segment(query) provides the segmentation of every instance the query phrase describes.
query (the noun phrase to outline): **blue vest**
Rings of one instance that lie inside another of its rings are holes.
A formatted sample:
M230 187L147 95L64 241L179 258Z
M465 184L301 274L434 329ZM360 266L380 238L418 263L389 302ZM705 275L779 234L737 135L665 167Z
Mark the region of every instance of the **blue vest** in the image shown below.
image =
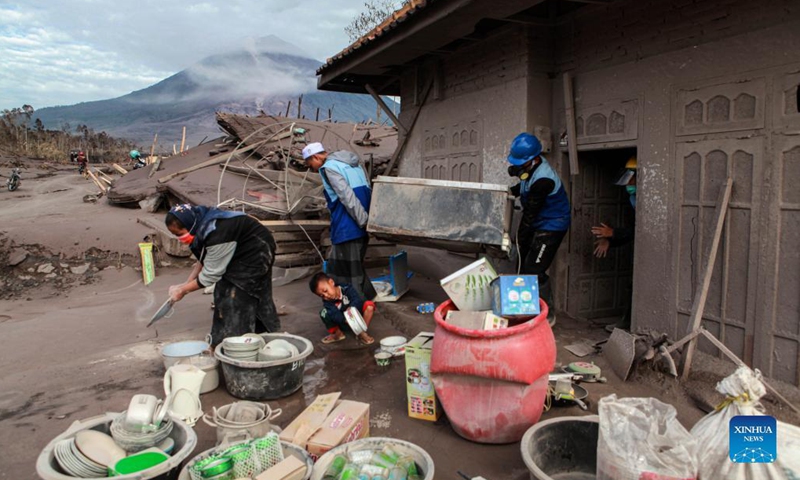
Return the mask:
M366 212L369 213L371 198L371 190L363 169L359 166L352 166L329 157L320 169L327 206L331 213L331 244L338 244L368 236L366 230L359 227L358 223L349 214L338 196L329 183L325 171L334 171L343 176Z
M527 196L530 191L531 186L539 179L546 178L554 181L555 186L551 193L549 193L541 210L537 218L531 227L536 230L557 231L564 231L569 230L571 214L571 210L567 194L559 177L549 164L545 158L541 156L542 160L541 163L534 171L530 178L522 182L520 192L524 205L526 204Z

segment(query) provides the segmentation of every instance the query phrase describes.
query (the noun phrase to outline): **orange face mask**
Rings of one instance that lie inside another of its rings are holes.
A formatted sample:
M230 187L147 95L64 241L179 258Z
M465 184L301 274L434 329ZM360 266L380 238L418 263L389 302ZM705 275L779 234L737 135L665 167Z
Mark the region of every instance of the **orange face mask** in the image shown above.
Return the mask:
M182 243L188 245L192 243L195 237L195 236L188 232L178 237L178 240Z

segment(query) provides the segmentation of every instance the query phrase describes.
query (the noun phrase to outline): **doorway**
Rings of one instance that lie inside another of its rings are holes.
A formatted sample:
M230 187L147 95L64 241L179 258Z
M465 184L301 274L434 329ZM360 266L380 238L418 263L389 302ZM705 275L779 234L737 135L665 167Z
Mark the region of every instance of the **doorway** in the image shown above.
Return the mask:
M627 161L637 153L635 147L579 152L580 174L575 177L571 187L570 198L573 212L570 232L568 290L566 309L571 316L603 323L613 323L625 315L631 305L633 269L633 242L627 245L609 249L605 258L596 258L594 254L595 238L590 231L592 227L604 223L612 227L622 226L629 227L634 226L635 214L625 188L615 184Z

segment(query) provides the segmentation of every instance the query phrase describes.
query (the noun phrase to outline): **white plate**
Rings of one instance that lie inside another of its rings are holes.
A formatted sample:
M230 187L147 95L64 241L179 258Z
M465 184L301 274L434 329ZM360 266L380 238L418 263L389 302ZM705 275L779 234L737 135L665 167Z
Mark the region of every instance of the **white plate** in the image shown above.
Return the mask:
M93 461L106 467L113 465L118 461L126 456L126 451L117 445L112 437L104 433L93 430L84 430L76 434L75 441L77 448L86 456Z
M108 470L101 465L93 461L87 457L79 450L75 444L74 439L68 445L70 449L71 454L88 470L93 471L93 473L97 473L106 474Z

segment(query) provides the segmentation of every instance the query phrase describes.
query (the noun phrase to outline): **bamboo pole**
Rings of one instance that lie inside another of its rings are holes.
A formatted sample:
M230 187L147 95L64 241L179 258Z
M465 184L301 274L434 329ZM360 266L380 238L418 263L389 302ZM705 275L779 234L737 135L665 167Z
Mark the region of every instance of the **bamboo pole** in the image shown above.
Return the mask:
M180 151L181 153L183 152L185 148L186 130L186 126L183 126L182 133L182 138L180 147Z
M158 134L156 133L154 137L154 140L152 146L151 145L150 155L151 159L153 157L157 142Z

